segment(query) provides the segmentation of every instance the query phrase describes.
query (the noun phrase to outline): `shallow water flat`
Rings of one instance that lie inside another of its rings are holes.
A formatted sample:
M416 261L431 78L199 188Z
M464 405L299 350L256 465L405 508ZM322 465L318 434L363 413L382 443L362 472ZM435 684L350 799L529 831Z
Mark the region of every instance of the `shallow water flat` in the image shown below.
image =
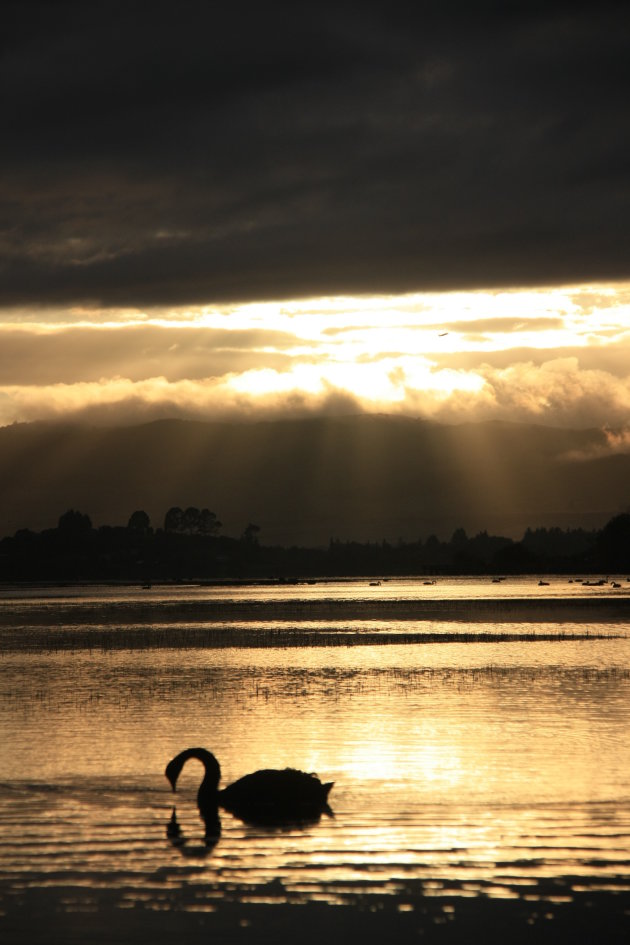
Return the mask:
M482 637L488 625L469 623L462 639L439 642L451 625L432 623L438 642L315 646L88 649L14 648L2 654L0 665L0 909L13 933L35 902L48 903L57 917L110 909L119 918L137 910L213 915L231 907L246 910L251 903L282 907L323 903L370 910L390 901L399 915L421 915L430 900L442 903L438 914L457 918L469 900L544 904L544 914L559 915L566 904L611 895L622 915L630 896L630 627L622 623L569 626L579 639L558 632L557 624L525 624L494 621L493 630L507 635L494 641ZM295 765L335 782L330 801L335 815L301 829L269 830L248 826L224 813L219 842L207 845L194 800L202 768L194 761L185 767L175 796L163 776L166 761L182 748L198 744L212 749L222 764L224 784L257 767ZM174 805L182 835L169 830ZM360 636L361 625L349 620L344 632ZM223 626L238 641L239 626ZM326 633L341 629L325 623Z
M588 585L566 578L541 586L530 578L512 579L492 584L488 580L453 578L435 583L408 579L392 580L373 586L364 580L325 582L304 585L215 587L181 586L145 589L134 587L4 588L0 593L0 652L67 649L246 647L304 647L404 643L469 642L503 638L504 642L532 637L621 637L630 621L630 587L608 579L588 580Z
M355 601L456 599L558 598L630 594L630 577L623 575L553 575L540 580L532 576L512 575L495 578L474 576L373 578L319 579L304 581L269 581L265 583L179 583L140 587L136 585L0 585L0 601L24 604L38 602L43 605L80 602L96 604L130 602L206 602L215 600L258 601L285 601L330 599Z

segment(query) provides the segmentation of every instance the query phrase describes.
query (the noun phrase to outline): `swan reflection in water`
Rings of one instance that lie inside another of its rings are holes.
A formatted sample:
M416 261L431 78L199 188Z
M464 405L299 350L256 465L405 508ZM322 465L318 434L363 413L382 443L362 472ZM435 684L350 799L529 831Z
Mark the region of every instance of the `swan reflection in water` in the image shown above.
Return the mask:
M223 789L219 789L221 774L219 763L212 753L203 748L189 748L176 755L166 767L165 774L175 792L178 778L185 763L190 759L198 759L204 765L204 775L197 794L198 809L205 824L205 850L212 849L220 837L221 827L219 808L226 810L248 824L276 827L301 826L318 822L323 813L333 816L327 799L334 782L322 783L318 777L292 768L260 770L239 779ZM173 844L184 852L185 839L178 824L174 808L167 830L167 835Z
M220 839L221 831L221 825L218 813L215 820L204 818L205 828L203 843L191 843L188 838L184 836L178 820L175 807L173 807L170 819L166 828L166 835L172 845L186 858L205 858L214 848Z

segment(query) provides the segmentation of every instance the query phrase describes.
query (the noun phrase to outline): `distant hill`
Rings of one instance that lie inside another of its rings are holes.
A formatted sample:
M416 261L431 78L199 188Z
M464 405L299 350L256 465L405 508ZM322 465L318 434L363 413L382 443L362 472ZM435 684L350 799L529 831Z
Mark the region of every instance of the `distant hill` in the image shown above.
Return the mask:
M448 426L390 416L358 416L248 423L222 423L164 420L137 426L111 428L44 424L23 424L0 428L0 535L11 534L23 526L38 530L55 525L61 513L72 507L90 515L94 524L125 524L133 510L145 509L155 527L161 526L168 507L210 507L223 523L223 532L237 537L250 521L259 524L264 544L326 545L330 537L360 540L413 540L433 533L447 539L458 526L473 534L482 530L520 539L527 527L549 526L599 528L612 516L630 507L630 454L587 459L605 447L603 432L495 422Z

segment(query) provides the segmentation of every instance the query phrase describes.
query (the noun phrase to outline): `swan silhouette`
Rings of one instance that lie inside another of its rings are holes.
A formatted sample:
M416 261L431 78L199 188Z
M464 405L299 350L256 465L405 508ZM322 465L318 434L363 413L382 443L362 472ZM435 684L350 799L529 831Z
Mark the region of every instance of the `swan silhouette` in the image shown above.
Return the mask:
M328 805L328 795L334 782L322 783L316 775L289 768L281 770L265 769L244 776L223 789L218 787L221 776L220 764L212 753L203 748L189 748L179 753L167 764L165 774L174 792L183 766L191 758L201 761L204 766L205 773L197 794L197 802L200 813L206 822L213 821L220 807L248 823L272 824L313 822L319 819L322 813L333 814Z

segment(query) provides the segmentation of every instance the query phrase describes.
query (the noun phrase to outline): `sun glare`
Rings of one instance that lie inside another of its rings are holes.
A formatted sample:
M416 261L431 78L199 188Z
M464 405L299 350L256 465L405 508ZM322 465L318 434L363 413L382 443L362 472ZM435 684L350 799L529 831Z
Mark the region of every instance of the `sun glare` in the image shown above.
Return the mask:
M74 309L0 314L0 422L6 423L98 409L101 404L111 410L128 403L142 409L203 415L257 410L318 409L333 396L346 398L362 409L399 411L441 419L506 416L524 419L552 408L566 419L573 409L581 423L618 423L630 397L630 283L547 288L413 294L398 296L346 296L140 311Z

